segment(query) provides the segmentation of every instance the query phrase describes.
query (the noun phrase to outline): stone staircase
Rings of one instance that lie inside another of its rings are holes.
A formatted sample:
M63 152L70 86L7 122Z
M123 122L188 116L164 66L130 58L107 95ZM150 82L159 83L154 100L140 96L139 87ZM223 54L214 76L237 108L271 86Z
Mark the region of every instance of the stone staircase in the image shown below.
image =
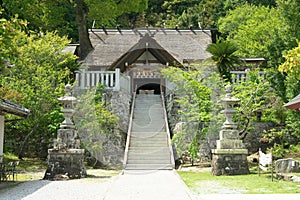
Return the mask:
M171 163L171 156L173 156L169 148L168 140L168 136L166 130L162 102L160 95L148 94L140 94L136 96L134 112L134 116L132 126L130 142L128 152L128 156L126 165L125 169L151 170L162 169L172 169L173 167Z

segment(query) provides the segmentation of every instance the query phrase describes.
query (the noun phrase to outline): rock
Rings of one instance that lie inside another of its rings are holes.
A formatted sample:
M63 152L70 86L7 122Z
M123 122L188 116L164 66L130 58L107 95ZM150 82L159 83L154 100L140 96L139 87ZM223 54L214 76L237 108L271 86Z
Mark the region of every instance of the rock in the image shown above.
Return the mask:
M291 178L293 182L300 182L300 177L296 176L294 176Z
M258 152L254 153L247 157L248 162L251 163L258 163L259 157Z
M69 180L69 178L68 173L64 174L56 174L53 179L53 180L57 181L62 180Z
M275 162L275 170L277 174L282 173L287 173L300 172L299 166L299 162L298 161L291 158L287 158L289 159L280 159Z

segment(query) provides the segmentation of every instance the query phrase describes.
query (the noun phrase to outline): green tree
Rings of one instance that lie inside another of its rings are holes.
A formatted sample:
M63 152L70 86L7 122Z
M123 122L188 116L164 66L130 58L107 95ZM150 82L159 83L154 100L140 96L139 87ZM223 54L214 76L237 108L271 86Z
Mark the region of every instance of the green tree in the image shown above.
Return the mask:
M275 7L276 5L276 0L226 0L225 2L225 6L227 10L231 10L241 6L245 4L260 6L260 5L262 6Z
M221 17L225 15L224 2L219 0L210 0L194 1L185 0L181 1L166 1L163 5L166 15L162 15L164 19L160 21L160 24L165 23L166 27L174 28L177 24L181 28L188 28L191 26L196 29L199 28L211 28L215 27L215 22Z
M4 88L14 92L11 98L15 102L21 102L21 105L31 110L31 115L25 120L14 123L8 124L7 129L7 140L11 140L15 141L15 147L14 151L19 154L20 158L24 155L24 151L40 157L46 156L48 145L52 143L51 139L56 133L57 127L61 121L60 107L58 103L57 98L63 95L64 91L64 86L66 82L70 81L69 77L70 73L78 67L75 55L62 53L61 52L69 42L66 37L62 38L55 33L40 33L38 34L32 33L28 35L23 31L19 29L14 29L14 34L9 39L9 44L10 48L16 50L15 54L11 55L10 61L15 67L6 69L5 74L1 74L0 84Z
M290 75L290 76L294 76L299 79L300 79L300 44L299 42L298 46L284 54L285 62L281 65L279 67L279 71L284 72Z
M186 151L192 159L192 162L199 158L199 151L202 144L202 140L205 139L208 133L208 127L204 124L211 121L214 114L213 110L218 108L218 106L211 107L216 101L214 92L220 88L220 80L217 74L204 66L190 66L191 71L187 71L173 67L166 68L162 70L163 76L176 85L174 91L173 91L177 98L174 100L180 107L178 111L179 118L178 121L183 122L182 130L174 134L172 140L176 145L176 148L181 157Z
M74 5L73 1L67 0L7 0L3 0L1 5L4 9L5 13L8 17L12 17L18 14L18 18L25 20L29 22L28 28L36 32L40 31L44 32L49 31L57 31L60 36L64 36L66 35L75 42L78 41L78 34L75 17L74 9Z
M222 77L227 81L231 82L231 76L230 72L233 68L235 65L242 64L242 63L241 59L237 56L235 54L238 50L238 48L230 41L224 40L220 40L218 43L214 44L209 44L206 50L210 53L212 54L212 55L211 59L214 61L221 76Z
M117 149L115 144L119 142L116 134L115 133L119 119L116 115L109 111L107 107L106 102L102 100L102 96L104 91L104 85L100 85L95 89L91 89L82 94L78 95L78 102L76 105L75 110L74 121L77 128L79 136L84 147L96 160L102 162L102 164L109 164L107 163L103 163L102 157L105 152L111 152L113 148ZM114 155L115 156L123 154L123 150L122 152L115 150ZM109 143L111 145L106 145ZM95 165L97 162L94 162Z
M237 53L239 56L248 57L264 57L269 54L268 50L268 46L270 46L272 40L272 36L275 36L275 31L279 31L279 28L285 30L285 25L282 18L279 13L275 8L271 8L263 6L254 6L246 4L242 6L228 12L227 11L226 17L220 19L218 22L219 31L223 34L227 36L227 38L236 44L239 49Z
M10 44L11 42L11 38L13 38L15 34L16 29L18 29L25 25L26 23L15 18L11 19L13 20L8 20L4 18L2 18L2 11L0 10L0 58L0 75L5 72L4 71L5 67L10 64L10 58L17 54L17 49Z
M247 79L243 82L234 85L234 91L233 95L241 100L238 107L236 108L238 112L236 116L239 125L238 130L240 130L240 135L241 139L245 138L251 129L254 122L272 122L276 124L283 124L285 119L284 110L282 107L282 102L279 96L275 92L271 85L264 76L261 75L259 69L255 69L247 72Z
M34 1L27 0L23 1L19 0L3 0L2 5L5 9L5 11L9 16L18 15L29 22L31 29L36 31L40 30L45 31L51 31L58 30L61 36L66 35L73 37L74 41L79 40L80 46L79 54L81 59L84 59L85 57L93 48L89 39L88 32L88 26L91 25L94 19L97 27L101 27L103 23L108 25L110 20L111 22L124 13L139 12L145 10L147 7L147 0L86 0L32 0ZM77 37L74 31L77 27L78 33Z

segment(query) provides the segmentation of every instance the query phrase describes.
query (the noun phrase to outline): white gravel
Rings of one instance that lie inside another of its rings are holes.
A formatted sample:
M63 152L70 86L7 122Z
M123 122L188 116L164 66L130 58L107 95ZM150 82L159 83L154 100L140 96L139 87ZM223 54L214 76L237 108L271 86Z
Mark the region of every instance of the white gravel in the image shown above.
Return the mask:
M33 181L22 183L15 187L6 189L0 192L0 200L46 200L58 200L56 199L65 200L83 200L81 199L88 200L103 199L109 187L113 181L112 180L104 182L96 179L92 181L91 180L79 179L80 180L58 181L49 181L43 180L37 181Z

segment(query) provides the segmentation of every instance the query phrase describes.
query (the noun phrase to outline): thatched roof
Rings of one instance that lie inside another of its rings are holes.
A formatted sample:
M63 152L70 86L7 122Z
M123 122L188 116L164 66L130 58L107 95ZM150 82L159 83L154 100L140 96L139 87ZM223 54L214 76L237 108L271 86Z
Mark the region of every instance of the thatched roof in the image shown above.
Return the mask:
M129 29L125 30L111 29L100 29L90 30L90 38L94 49L87 57L84 62L87 66L112 67L112 68L117 67L125 63L122 59L129 52L138 48L146 48L144 45L147 41L152 47L151 53L161 61L164 62L172 60L182 64L185 62L194 62L208 58L210 55L206 50L207 45L211 43L211 38L210 31L202 30L187 30L165 29L152 29ZM139 54L131 54L135 57ZM119 60L120 64L116 64ZM144 36L149 35L148 38Z

